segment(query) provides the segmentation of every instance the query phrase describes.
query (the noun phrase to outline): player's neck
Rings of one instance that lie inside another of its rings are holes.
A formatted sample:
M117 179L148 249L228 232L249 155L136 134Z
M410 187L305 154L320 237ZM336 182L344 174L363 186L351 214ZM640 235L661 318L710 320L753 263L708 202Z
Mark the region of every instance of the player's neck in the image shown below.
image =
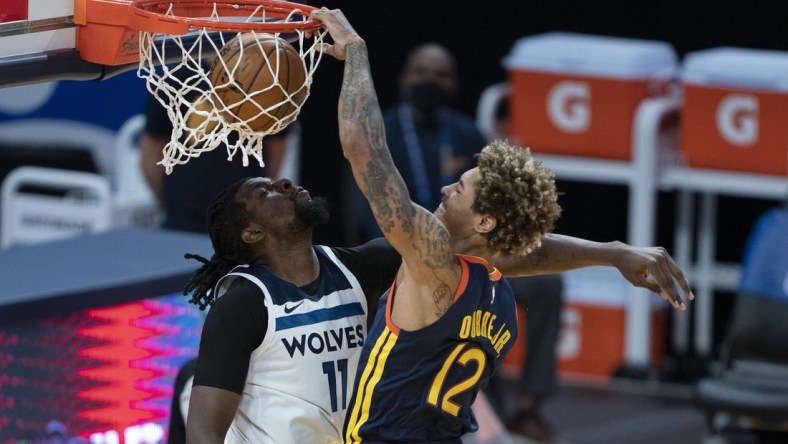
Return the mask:
M297 286L301 286L306 285L315 280L319 274L319 264L316 253L312 247L311 243L307 244L287 244L278 246L273 249L269 250L275 252L265 257L263 265L276 276Z
M484 258L491 266L497 258L498 254L487 246L483 239L478 236L457 241L455 240L452 241L452 248L455 253L464 255Z

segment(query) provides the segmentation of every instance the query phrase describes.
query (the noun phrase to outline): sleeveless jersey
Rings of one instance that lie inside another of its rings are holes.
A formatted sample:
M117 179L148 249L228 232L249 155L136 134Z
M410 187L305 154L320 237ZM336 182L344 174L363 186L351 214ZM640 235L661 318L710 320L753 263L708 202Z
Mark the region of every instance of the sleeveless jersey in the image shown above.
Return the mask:
M400 330L391 321L393 286L382 298L363 350L356 379L354 396L349 408L344 430L346 443L403 442L420 442L460 443L460 435L478 430L478 425L470 408L479 390L485 386L515 341L517 333L516 305L512 288L496 269L490 273L483 259L458 255L462 268L461 279L452 304L443 316L430 325L415 331Z
M238 266L220 280L217 286L217 298L225 293L234 279L247 278L262 290L269 321L263 342L252 352L249 369L238 409L225 439L225 443L321 443L330 444L342 442L341 432L360 351L366 337L366 299L358 281L327 247L315 247L320 266L318 289L314 295L307 294L291 283L281 280L262 267L250 265Z

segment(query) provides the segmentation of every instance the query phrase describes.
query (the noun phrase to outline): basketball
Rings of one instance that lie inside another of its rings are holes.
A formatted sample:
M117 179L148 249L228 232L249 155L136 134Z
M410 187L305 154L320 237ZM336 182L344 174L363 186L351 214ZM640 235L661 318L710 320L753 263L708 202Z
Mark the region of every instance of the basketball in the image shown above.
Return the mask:
M184 114L185 124L185 128L189 130L189 143L194 144L201 140L205 139L206 135L214 131L217 125L216 120L209 120L211 108L210 102L204 97L200 97L188 111Z
M214 103L224 118L232 123L246 122L251 131L276 133L294 121L300 107L308 96L305 65L297 50L285 40L270 34L249 34L240 35L225 44L211 66L209 78L214 90Z

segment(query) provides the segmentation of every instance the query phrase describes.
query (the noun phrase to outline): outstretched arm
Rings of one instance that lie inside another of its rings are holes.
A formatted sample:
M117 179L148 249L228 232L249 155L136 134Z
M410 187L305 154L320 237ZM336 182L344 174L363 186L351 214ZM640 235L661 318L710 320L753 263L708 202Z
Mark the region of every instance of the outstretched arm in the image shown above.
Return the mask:
M663 247L635 247L619 242L601 243L573 237L554 234L548 234L542 237L541 247L527 256L509 257L503 258L495 264L506 276L513 276L556 273L589 266L614 266L632 285L645 288L658 294L676 308L681 309L686 308L675 282L688 300L693 300L694 296L683 273Z

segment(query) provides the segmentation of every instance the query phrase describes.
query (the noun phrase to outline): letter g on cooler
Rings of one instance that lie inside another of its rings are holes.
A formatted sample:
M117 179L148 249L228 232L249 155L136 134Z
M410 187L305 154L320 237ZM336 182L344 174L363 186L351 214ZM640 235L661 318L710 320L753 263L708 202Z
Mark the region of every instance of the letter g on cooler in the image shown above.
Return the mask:
M725 97L720 101L716 111L716 121L717 127L722 137L728 142L733 145L745 147L753 145L758 141L759 131L759 124L758 119L759 105L758 100L755 96L751 95L732 94Z
M556 84L550 91L547 98L547 113L551 121L556 127L565 132L572 133L580 133L588 130L591 123L591 115L590 102L591 94L589 85L585 82L575 81L563 81Z

